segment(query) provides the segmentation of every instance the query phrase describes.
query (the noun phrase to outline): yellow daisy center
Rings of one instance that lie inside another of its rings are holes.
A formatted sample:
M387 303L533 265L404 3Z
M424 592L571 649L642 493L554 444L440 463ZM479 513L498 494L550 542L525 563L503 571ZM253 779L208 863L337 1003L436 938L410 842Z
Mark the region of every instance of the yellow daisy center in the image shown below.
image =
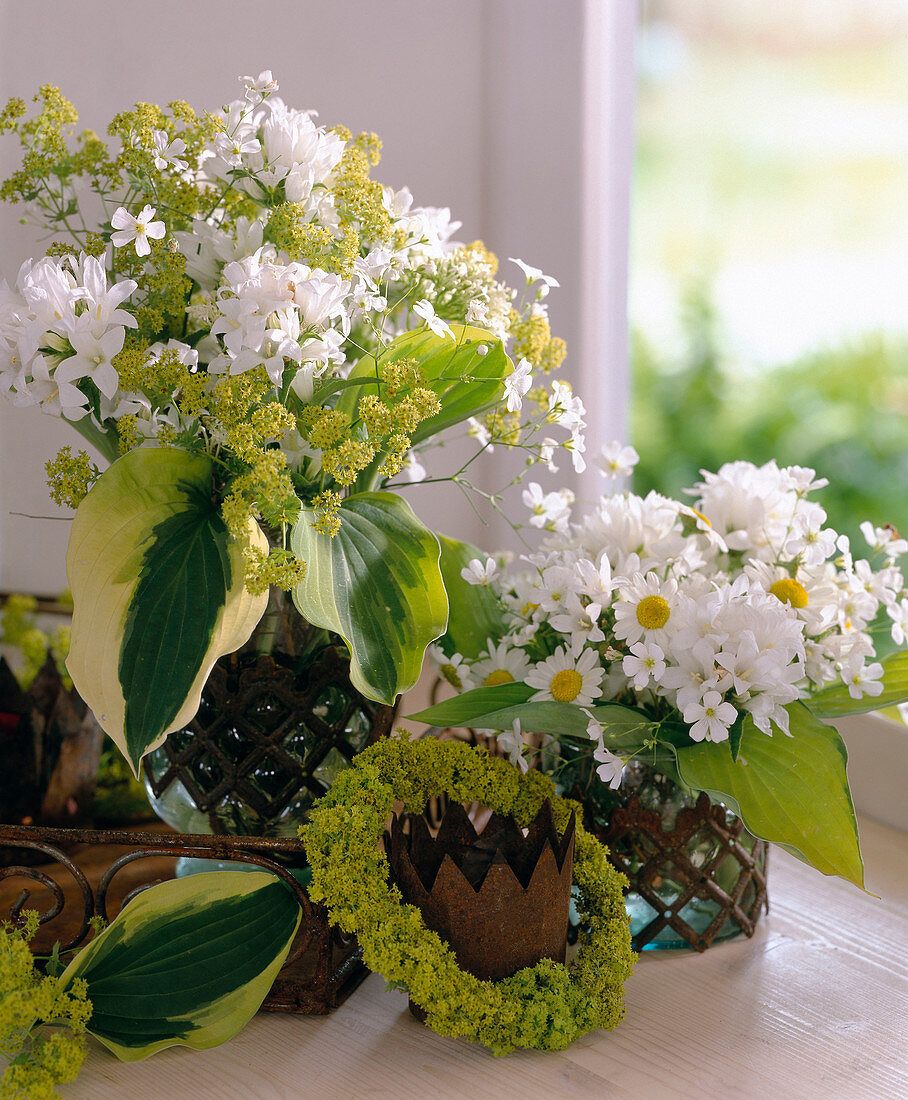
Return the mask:
M550 684L550 691L554 700L560 702L572 702L581 692L583 685L583 679L580 673L573 669L568 669L557 672L553 677Z
M514 682L514 677L507 669L496 669L487 676L483 682L483 686L490 687L498 686L507 683Z
M650 595L643 598L638 605L636 611L637 622L646 629L658 629L663 627L670 617L670 609L668 603L663 597Z
M454 665L447 663L440 666L440 671L446 680L454 687L459 690L463 686L462 681Z
M792 578L783 578L774 582L770 587L769 591L779 600L795 608L802 608L808 605L809 599L806 589L796 580Z

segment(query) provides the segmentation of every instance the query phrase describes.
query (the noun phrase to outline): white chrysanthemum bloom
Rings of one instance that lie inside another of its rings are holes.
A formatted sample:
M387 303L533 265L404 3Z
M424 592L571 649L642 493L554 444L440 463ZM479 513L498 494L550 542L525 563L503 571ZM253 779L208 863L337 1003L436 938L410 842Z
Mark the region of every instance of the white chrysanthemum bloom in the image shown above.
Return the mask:
M535 665L525 677L524 682L538 690L531 700L536 701L548 700L571 703L580 706L589 706L599 697L601 680L604 674L597 652L592 649L586 649L578 656L574 656L565 646L557 648L554 654L541 663Z
M470 674L480 687L491 687L513 682L522 682L530 668L530 662L523 650L511 644L507 638L496 645L488 638L486 650L471 666Z
M614 605L615 619L614 635L629 646L641 640L665 645L674 624L669 625L678 592L677 582L672 579L661 581L654 572L645 574L637 572L631 578L618 581L620 597Z

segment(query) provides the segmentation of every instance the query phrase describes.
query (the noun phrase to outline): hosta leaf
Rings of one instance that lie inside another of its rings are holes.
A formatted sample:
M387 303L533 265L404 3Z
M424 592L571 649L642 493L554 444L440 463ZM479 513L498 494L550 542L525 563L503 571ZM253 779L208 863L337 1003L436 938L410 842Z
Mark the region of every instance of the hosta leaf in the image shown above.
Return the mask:
M303 581L293 591L294 602L306 620L343 636L351 652L351 681L366 696L392 705L397 695L411 688L419 676L426 647L446 630L448 605L440 566L438 540L417 518L406 502L391 493L364 493L345 498L339 511L340 529L332 538L313 529L314 513L304 509L290 539L295 553L308 563Z
M422 422L411 437L414 444L487 409L498 401L503 391L502 382L514 369L502 342L485 329L457 324L451 326L455 338L435 336L426 326L400 335L381 353L378 365L373 356L363 356L348 375L350 380L378 379L381 366L399 359L415 360L426 378L425 385L439 397L441 409L436 415ZM377 387L365 386L361 388L354 386L343 389L337 407L353 415L362 393L377 393ZM479 347L486 348L485 354L480 353Z
M153 886L130 901L108 928L73 960L60 979L64 986L76 978L85 979L93 1012L87 1029L123 1061L139 1061L163 1048L179 1044L202 1050L221 1044L239 1031L259 1008L288 952L300 921L300 906L291 891L275 876L261 872L224 871L190 876Z
M485 648L489 639L496 643L504 631L503 610L497 596L486 586L470 584L461 577L461 571L474 559L485 560L487 556L472 545L438 535L441 551L440 565L450 606L447 630L438 643L448 655L458 652L468 658L476 658Z
M817 717L833 719L874 710L908 700L908 651L899 651L882 659L884 692L876 696L864 695L859 699L852 699L845 684L841 683L832 685L824 689L807 701L807 706Z
M137 772L142 757L163 742L168 732L186 725L198 708L201 690L217 658L238 648L247 639L266 608L267 594L252 597L244 585L243 551L250 543L267 550L267 539L251 520L246 540L231 539L211 497L212 461L175 448L140 448L127 453L103 474L76 511L67 553L67 570L74 603L71 650L66 664L78 691Z
M789 705L791 738L775 730L771 738L756 729L750 717L745 718L737 762L733 760L728 744L700 742L676 750L678 770L683 781L696 790L704 790L730 806L754 835L781 845L825 874L840 875L863 888L863 869L854 810L846 776L847 752L837 730L820 722L800 702Z

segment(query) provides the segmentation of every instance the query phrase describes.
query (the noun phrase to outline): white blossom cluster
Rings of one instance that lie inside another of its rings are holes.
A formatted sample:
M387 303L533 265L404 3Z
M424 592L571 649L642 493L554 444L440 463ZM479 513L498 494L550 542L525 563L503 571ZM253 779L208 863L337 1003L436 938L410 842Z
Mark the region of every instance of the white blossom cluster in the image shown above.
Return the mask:
M89 381L97 391L101 417L115 413L119 379L111 360L123 347L127 327L136 327L135 317L121 307L137 286L131 279L111 284L99 259L82 255L79 259L46 257L37 261L27 260L21 267L14 287L0 281L0 392L18 406L39 406L46 412L78 421L89 409L88 387L78 385Z
M503 577L494 562L473 562L463 575L470 583L486 585L499 595L505 610L506 632L473 661L444 657L461 690L518 681L537 689L534 699L567 702L583 707L616 701L641 707L655 718L680 718L694 741L724 741L739 715L749 714L760 731L788 730L787 703L807 698L826 685L841 681L854 699L881 693L882 666L876 660L871 631L881 618L898 646L908 638L908 593L897 562L908 546L891 528L861 527L873 560L854 558L848 539L825 526L826 512L809 495L827 483L808 469L736 462L708 474L691 491L693 507L651 492L645 498L627 492L603 496L594 510L574 523L566 500L525 493L535 517L542 508L551 532L540 551L527 557L530 568ZM590 721L589 735L599 742L601 774L610 781L620 774L620 761L603 748L599 723ZM608 473L621 449L611 447L601 465ZM637 456L625 454L617 464L624 473Z
M183 417L167 397L122 389L115 360L144 303L136 280L116 275L119 255L146 260L145 273L155 274L153 247L178 251L186 262L185 317L168 318L166 331L138 334L152 360L166 347L195 372L212 376L208 392L219 374L238 375L264 366L279 401L310 402L321 379L344 378L358 359L424 322L437 335L453 337L449 322L472 324L507 342L515 318L547 318L545 298L558 281L517 259L525 284L516 310L517 291L495 279L495 258L479 244L461 246L451 238L459 227L447 208L417 207L409 190L375 186L392 231L382 241L371 240L365 220L355 228L356 249L343 276L293 260L273 242L275 210L296 203L293 216L327 246L345 236L335 190L351 138L317 124L314 111L293 109L280 99L271 72L243 78L244 97L223 107L222 129L189 164L186 142L157 129L150 138L155 169L184 186L197 186L204 216L173 222L171 211L154 197L140 211L135 197L104 196L107 221L98 227L109 246L103 256L49 257L25 263L13 288L0 283L0 390L20 405L35 405L74 421L90 415L92 426L116 437L116 420L129 415L133 437L153 443L163 426L206 437L204 409L194 418ZM531 462L542 458L553 470L555 448L569 450L576 469L583 469L583 405L563 383L552 383L550 399L523 413L535 368L523 357L504 383L504 407L510 415L524 414L519 443L551 422L567 431L567 440L545 439L526 448ZM292 465L311 453L294 430L278 442ZM495 427L474 419L469 424L481 447L499 441ZM418 455L408 455L405 474L414 481L426 475ZM223 196L241 191L246 213L238 217Z

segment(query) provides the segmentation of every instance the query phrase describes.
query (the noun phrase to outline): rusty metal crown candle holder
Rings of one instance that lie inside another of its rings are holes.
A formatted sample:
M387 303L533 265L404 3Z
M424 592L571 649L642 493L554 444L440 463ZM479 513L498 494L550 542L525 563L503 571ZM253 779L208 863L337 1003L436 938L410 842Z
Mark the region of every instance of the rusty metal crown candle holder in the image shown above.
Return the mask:
M394 818L385 839L392 876L405 900L421 909L424 922L450 944L462 968L483 979L500 980L547 957L562 963L565 957L573 865L574 816L561 838L557 833L550 802L545 801L525 834L510 817L493 814L483 830L478 833L466 810L457 803L448 804L434 837L423 815L402 814Z

